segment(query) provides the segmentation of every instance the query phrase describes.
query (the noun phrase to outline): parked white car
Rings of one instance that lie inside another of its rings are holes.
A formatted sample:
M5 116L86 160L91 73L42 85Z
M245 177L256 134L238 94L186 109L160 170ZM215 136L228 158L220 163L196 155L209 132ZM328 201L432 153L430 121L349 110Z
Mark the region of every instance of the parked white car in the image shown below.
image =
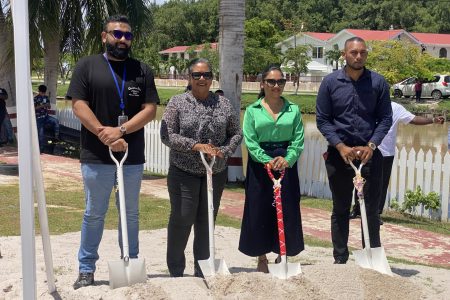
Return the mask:
M432 80L424 81L422 85L422 91L421 98L433 98L434 100L438 100L442 98L448 98L450 95L450 75L435 75ZM395 98L399 98L403 96L407 98L415 96L415 91L414 86L416 82L416 78L411 77L393 85L393 94Z

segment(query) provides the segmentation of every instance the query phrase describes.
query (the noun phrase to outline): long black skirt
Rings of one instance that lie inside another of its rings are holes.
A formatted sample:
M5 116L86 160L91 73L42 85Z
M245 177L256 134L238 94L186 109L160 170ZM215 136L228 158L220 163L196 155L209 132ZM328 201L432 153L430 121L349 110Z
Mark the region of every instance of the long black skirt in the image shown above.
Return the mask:
M247 167L247 172L245 184L245 204L239 244L239 250L243 253L250 256L258 256L272 252L279 254L279 243L277 223L273 192L273 182L269 177L263 164L253 161L249 155ZM300 190L297 163L295 163L292 168L287 168L282 182L281 195L282 200L287 256L294 256L300 253L304 249L303 230L302 232L300 205ZM265 150L272 158L281 155L277 153L286 153L286 149ZM273 171L275 178L279 177L278 172Z

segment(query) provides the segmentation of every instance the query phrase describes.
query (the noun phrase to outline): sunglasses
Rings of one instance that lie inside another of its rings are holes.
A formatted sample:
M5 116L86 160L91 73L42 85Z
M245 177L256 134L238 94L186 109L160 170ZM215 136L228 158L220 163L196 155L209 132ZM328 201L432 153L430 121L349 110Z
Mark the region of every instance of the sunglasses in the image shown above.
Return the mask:
M284 87L286 83L286 79L282 78L283 79L274 80L276 79L268 79L264 80L266 84L270 87L275 87L273 86L278 85L280 87Z
M125 37L126 40L131 41L133 38L133 34L130 32L124 32L120 30L114 30L106 32L110 34L114 37L114 38L118 40L122 39L122 37Z
M213 76L212 72L192 72L191 75L194 80L199 80L203 75L203 77L205 80L209 80L213 78Z

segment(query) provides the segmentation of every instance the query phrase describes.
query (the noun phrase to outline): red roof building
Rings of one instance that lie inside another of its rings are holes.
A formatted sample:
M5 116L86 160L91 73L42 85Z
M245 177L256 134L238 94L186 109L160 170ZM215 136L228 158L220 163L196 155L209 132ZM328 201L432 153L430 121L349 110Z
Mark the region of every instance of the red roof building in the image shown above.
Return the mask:
M185 59L189 59L189 55L188 51L193 47L191 46L177 46L170 48L160 51L159 54L169 57L176 57ZM205 45L206 44L201 44L203 45L197 45L195 50L193 51L197 53L200 52L204 49ZM216 50L218 49L218 43L211 43L209 44L211 48L211 49Z

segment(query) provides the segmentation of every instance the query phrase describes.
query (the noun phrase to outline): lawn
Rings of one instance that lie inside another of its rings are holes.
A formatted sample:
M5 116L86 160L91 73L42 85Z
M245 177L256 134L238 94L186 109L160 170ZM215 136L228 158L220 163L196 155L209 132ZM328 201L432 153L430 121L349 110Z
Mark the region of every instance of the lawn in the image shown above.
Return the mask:
M80 231L84 208L84 194L80 185L80 189L68 192L61 190L46 192L46 198L48 214L49 226L51 234L62 234L68 232ZM3 207L0 211L0 236L5 236L20 235L20 210L18 185L2 185L0 188L0 201ZM152 197L145 195L141 195L140 200L140 230L149 230L163 228L167 227L168 218L170 209L169 201ZM111 197L109 209L105 221L105 229L116 229L118 224L118 216L114 198L115 197ZM240 228L240 221L224 215L219 215L217 223L219 225ZM35 213L35 219L36 233L39 234L40 230L38 220L38 213L36 208Z
M296 104L300 106L302 114L315 114L316 95L312 93L300 93L296 95L291 93L284 93L284 97ZM184 92L185 87L157 87L158 92L162 105L166 105L170 98L173 96ZM258 91L243 91L241 97L241 109L245 109L250 104L257 100ZM407 109L414 113L427 112L429 111L429 107L409 102L405 97L401 102ZM438 105L436 109L440 111L445 110L447 111L447 119L450 119L450 99L447 98L438 103ZM64 85L58 83L57 92L58 97L64 98L67 92L69 84L68 82ZM43 82L35 82L32 83L33 91L37 91L37 86Z

